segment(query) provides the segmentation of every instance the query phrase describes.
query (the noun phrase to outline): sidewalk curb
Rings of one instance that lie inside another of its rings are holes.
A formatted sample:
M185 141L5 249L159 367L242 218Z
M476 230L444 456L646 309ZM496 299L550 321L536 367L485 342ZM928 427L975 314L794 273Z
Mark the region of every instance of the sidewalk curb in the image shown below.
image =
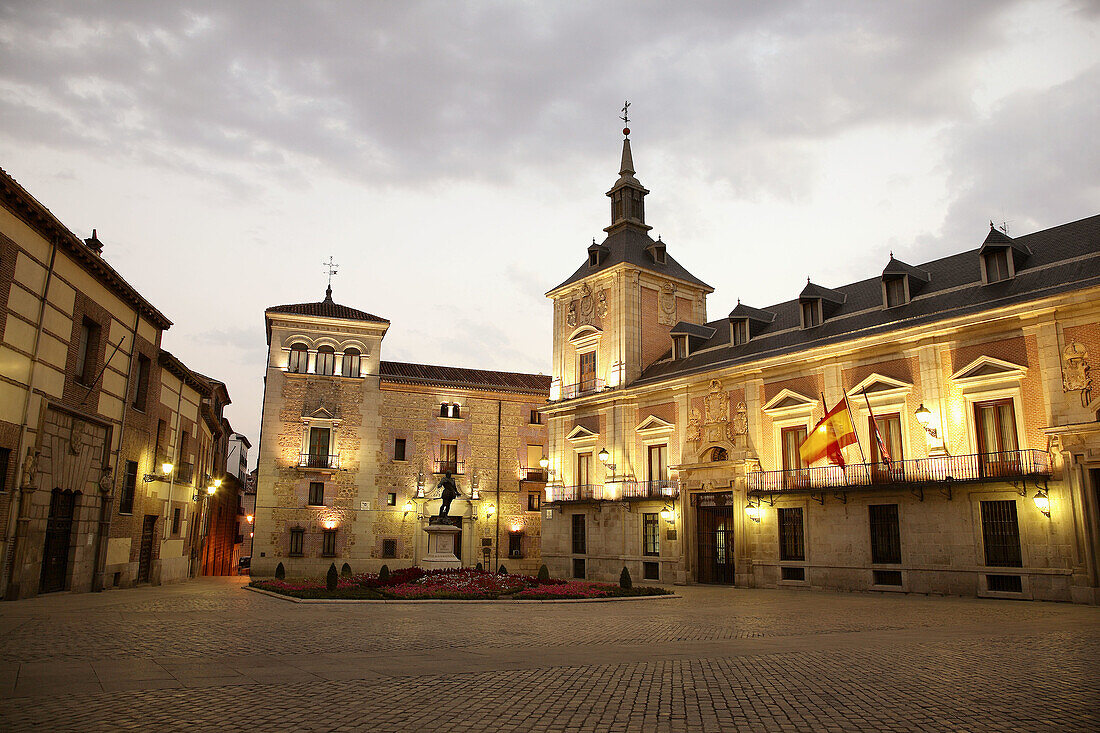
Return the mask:
M298 598L251 586L245 584L244 589L289 602L308 604L474 604L551 604L574 603L600 603L657 600L666 599L682 599L681 595L675 594L610 598L562 599L497 599L493 600L483 599L460 600L448 599L326 599L308 599Z

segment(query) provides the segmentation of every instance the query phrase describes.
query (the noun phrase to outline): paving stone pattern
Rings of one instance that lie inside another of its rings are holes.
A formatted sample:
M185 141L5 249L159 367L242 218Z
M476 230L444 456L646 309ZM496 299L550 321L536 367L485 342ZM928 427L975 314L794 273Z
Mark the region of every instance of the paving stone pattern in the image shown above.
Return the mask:
M684 599L604 604L462 605L297 605L243 590L236 579L207 579L182 585L78 595L53 595L0 605L0 729L7 730L288 730L414 730L679 731L683 730L952 731L1100 730L1100 608L1006 601L696 587L678 588Z

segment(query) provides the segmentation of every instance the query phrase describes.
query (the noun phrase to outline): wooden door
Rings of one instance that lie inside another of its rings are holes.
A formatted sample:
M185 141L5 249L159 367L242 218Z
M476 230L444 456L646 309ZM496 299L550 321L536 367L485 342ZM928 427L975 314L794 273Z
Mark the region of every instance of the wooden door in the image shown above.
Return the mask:
M329 444L330 432L328 428L317 428L315 427L310 429L309 443L309 467L328 467L329 455Z
M579 358L579 392L585 392L594 390L596 386L596 354L594 350L590 352L582 353Z
M734 584L734 552L733 511L732 507L709 507L699 506L697 516L698 582L703 583Z
M44 593L64 590L67 579L68 562L76 497L73 492L54 489L52 493L46 532L41 577L40 592Z
M982 476L993 477L1018 475L1019 469L1018 444L1013 399L1006 399L975 403L975 421L977 428L979 459L979 465Z
M153 546L156 522L158 518L156 515L145 515L144 520L139 555L138 582L149 582L153 550Z
M903 450L901 429L900 414L893 413L882 415L875 415L873 421L869 415L870 440L872 471L872 478L877 483L882 483L902 480L901 462L903 458ZM890 463L889 468L874 436L876 427L888 454Z
M782 466L784 482L788 487L793 488L808 483L809 477L807 472L802 470L806 467L798 450L807 437L807 428L802 426L797 427L783 428L781 433Z

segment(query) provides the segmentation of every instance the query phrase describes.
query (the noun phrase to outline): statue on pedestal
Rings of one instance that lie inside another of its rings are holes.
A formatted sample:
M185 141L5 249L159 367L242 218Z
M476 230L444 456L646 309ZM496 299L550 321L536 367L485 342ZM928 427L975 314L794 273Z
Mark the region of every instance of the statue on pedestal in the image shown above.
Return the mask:
M453 478L450 472L447 472L443 478L438 483L436 488L442 488L440 512L438 516L442 518L449 516L449 512L452 501L457 497L461 495Z

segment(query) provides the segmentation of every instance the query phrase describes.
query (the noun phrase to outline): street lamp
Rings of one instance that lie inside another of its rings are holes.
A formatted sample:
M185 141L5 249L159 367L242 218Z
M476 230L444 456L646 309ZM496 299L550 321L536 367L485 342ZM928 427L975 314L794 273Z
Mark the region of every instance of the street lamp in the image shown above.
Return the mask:
M496 512L496 505L491 503L486 506L486 520L489 520Z
M1050 511L1049 498L1046 489L1039 489L1033 498L1033 500L1038 510L1048 518L1050 518Z
M761 520L761 507L750 500L745 509L746 515L753 521L759 523Z
M616 464L609 462L610 455L606 448L603 448L597 455L602 464L611 471L613 475L616 469Z
M538 460L539 465L543 470L547 469L549 465L549 461L548 457L544 456Z
M143 477L143 482L161 481L169 479L174 468L173 464L169 462L165 462L161 464L161 474L145 474Z
M217 490L217 486L213 485L207 487L207 493L209 496L213 496L216 492Z
M918 422L934 440L939 438L937 429L930 427L932 419L932 414L930 410L924 406L922 401L914 414Z
M404 513L403 518L409 513L415 510L415 505L412 500L407 500L404 504L402 508Z

